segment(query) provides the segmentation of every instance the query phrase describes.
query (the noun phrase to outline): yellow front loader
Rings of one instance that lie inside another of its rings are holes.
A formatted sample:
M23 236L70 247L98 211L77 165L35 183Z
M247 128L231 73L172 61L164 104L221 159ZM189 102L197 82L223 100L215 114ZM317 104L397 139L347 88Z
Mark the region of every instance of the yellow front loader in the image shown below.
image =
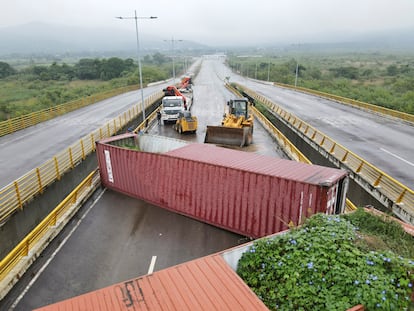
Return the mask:
M247 146L252 143L253 125L253 118L250 114L248 109L249 103L248 98L232 99L227 103L228 109L228 113L225 114L221 126L207 126L207 128L204 142L209 143L225 145Z

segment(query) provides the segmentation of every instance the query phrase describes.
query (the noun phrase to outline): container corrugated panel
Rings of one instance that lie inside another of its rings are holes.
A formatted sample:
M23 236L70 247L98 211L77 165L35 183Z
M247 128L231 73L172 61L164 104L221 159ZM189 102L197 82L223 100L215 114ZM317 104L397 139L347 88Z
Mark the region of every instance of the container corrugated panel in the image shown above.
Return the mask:
M245 152L216 146L207 144L189 144L189 145L169 151L167 154L190 160L194 160L208 163L248 171L254 173L270 175L285 179L325 186L331 186L346 175L346 171L315 165L310 165L294 161L266 156L254 153Z
M216 254L198 259L141 277L123 282L92 292L37 309L37 311L54 311L95 310L106 311L133 310L137 311L144 310L207 310L236 310L259 311L268 309L228 265L220 255Z
M97 142L97 151L102 183L107 187L147 201L176 212L243 235L255 238L261 237L287 229L290 222L297 225L306 217L319 212L327 212L329 206L335 202L336 198L329 195L336 195L337 191L331 191L341 179L346 177L346 171L310 165L202 144L191 144L165 154L139 152Z

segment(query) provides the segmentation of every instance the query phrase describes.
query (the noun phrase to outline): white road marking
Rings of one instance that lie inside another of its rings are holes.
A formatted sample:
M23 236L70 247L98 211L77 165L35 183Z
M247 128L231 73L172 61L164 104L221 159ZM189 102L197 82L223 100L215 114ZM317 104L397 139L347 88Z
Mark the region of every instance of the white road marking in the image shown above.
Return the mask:
M414 166L414 163L411 162L391 152L383 148L380 148L380 150L381 150L400 160L412 166Z
M23 298L24 296L30 289L44 271L60 250L79 226L83 220L94 206L95 206L98 201L106 191L106 187L102 192L95 200L85 213L78 221L74 227L65 238L58 247L52 254L49 258L41 268L36 274L23 291L17 298L10 308L9 310L14 310L18 304Z
M147 275L148 274L152 274L155 266L155 261L156 263L157 256L152 256L151 262L149 267Z

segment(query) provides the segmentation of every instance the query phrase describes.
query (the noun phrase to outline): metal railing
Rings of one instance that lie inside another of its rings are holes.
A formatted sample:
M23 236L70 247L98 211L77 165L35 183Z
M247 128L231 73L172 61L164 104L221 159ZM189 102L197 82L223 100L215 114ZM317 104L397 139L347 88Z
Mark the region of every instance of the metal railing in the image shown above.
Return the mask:
M111 97L124 93L138 89L138 85L123 87L97 94L52 107L3 121L0 121L0 137L26 128L51 119L69 112L86 106Z
M80 206L100 184L99 171L96 169L83 180L61 203L30 232L13 250L0 261L0 301L18 280L21 275L27 270L33 261L32 256L37 257L47 245L58 233L57 226L61 228L67 223Z
M85 136L75 143L38 167L35 168L11 183L0 190L0 225L6 221L12 214L18 210L23 208L24 204L37 195L42 193L46 187L55 181L60 179L63 174L73 168L95 150L95 141L107 137L109 137L116 133L127 124L141 113L141 104L138 103L120 115L93 132ZM161 99L164 94L161 90L145 99L145 107L147 107L156 101Z
M273 83L274 85L295 90L325 98L333 100L341 103L346 104L365 110L372 112L378 113L384 115L403 120L414 125L414 115L402 112L384 107L367 103L360 101L323 92L305 88L301 87L296 87L292 85L280 83Z
M352 178L357 181L362 179L370 185L370 191L378 200L382 202L396 214L400 218L409 223L414 224L414 191L368 162L343 146L297 117L264 97L243 86L238 86L242 89L250 96L266 105L272 111L278 115L304 136L325 150L325 152L336 159L341 163L343 167L353 172Z

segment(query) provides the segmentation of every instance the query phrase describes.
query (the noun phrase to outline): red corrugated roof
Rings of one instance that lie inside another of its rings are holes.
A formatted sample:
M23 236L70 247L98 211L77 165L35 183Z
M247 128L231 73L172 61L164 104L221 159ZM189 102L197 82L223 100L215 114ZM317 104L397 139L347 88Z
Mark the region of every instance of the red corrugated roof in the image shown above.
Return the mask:
M194 143L168 152L166 154L190 160L199 161L253 172L261 174L276 176L285 179L304 182L311 184L329 186L337 181L347 174L346 171L342 170L315 165L311 165L289 160L276 158L258 154L225 148L207 144Z
M35 310L39 311L74 310L96 310L105 311L128 310L207 310L247 310L251 311L268 309L238 276L224 260L219 253L182 264L141 277L117 284L54 304Z

